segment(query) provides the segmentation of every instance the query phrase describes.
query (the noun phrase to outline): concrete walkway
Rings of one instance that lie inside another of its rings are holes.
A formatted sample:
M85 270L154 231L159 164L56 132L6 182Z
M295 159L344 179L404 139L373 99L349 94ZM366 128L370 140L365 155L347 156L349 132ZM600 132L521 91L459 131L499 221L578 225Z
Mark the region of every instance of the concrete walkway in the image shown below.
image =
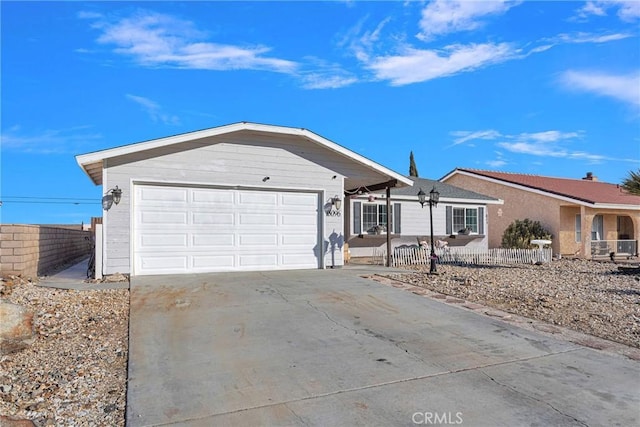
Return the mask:
M84 290L123 289L129 288L129 282L99 283L84 282L87 278L87 272L88 258L73 265L68 268L50 276L39 277L39 282L35 285L46 287L63 289Z
M140 277L132 278L127 419L128 426L292 425L319 426L463 424L471 426L640 425L640 363L615 354L606 353L518 327L507 322L439 302L363 278L359 270L343 269L339 270Z

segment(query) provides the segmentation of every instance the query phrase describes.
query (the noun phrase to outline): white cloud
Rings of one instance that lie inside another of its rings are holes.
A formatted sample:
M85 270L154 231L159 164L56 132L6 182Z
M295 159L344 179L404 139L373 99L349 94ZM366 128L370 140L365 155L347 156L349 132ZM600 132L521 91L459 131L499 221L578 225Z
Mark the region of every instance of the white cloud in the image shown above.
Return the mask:
M481 131L454 131L450 133L453 136L457 137L454 141L452 145L457 145L462 144L466 142L479 139L484 140L492 140L498 138L502 136L498 131L494 130L483 130Z
M591 16L607 16L609 9L617 9L617 15L622 21L629 22L633 22L639 18L640 18L640 2L637 0L608 0L604 1L587 1L585 5L576 11L576 20L585 21Z
M419 25L421 30L417 37L426 41L431 39L437 36L462 31L468 31L476 29L485 24L481 18L490 15L496 15L503 14L518 3L511 1L478 1L458 0L454 1L448 0L436 0L428 4L422 11L422 18Z
M159 121L165 124L174 125L180 124L180 120L177 116L168 114L163 112L161 106L155 102L147 98L135 95L127 94L126 97L141 106L154 122L158 122Z
M343 75L345 76L316 73L309 73L302 76L303 86L306 89L332 89L344 87L355 83L359 80L353 76Z
M377 79L389 80L393 86L397 86L426 81L470 71L513 58L517 53L508 43L494 44L450 45L439 51L435 50L422 50L409 47L405 48L401 54L396 55L377 57L366 66L374 72Z
M589 92L602 96L613 98L636 107L640 107L640 73L624 75L616 75L593 71L576 71L570 70L565 72L561 75L560 82L570 89Z
M500 159L498 159L494 160L486 161L485 164L493 168L500 168L506 165L508 163L504 160Z
M272 49L264 46L240 46L214 43L206 40L206 34L198 30L192 22L178 19L168 15L146 11L140 11L134 15L114 22L102 20L97 21L92 27L102 32L96 41L102 44L115 46L114 52L131 57L141 65L152 67L163 66L182 68L216 70L250 69L289 73L294 72L298 66L297 62L265 56Z
M40 154L76 153L81 150L88 143L102 139L102 135L98 133L89 132L90 126L81 126L59 129L49 129L33 132L24 132L20 126L14 126L2 132L1 139L2 150L11 150L29 153Z
M574 151L564 146L570 143L575 139L581 139L584 135L584 131L568 132L564 132L554 130L550 131L531 133L523 133L515 135L506 135L503 140L495 145L513 153L543 157L564 158L574 160L586 160L592 163L599 163L607 161L638 162L633 159L618 158L582 151Z
M591 163L597 163L607 161L637 162L637 160L611 157L603 155L570 149L568 147L571 143L584 137L584 131L567 132L556 130L552 130L537 132L528 132L516 134L504 134L496 130L483 130L479 131L456 131L450 132L451 136L455 137L453 145L463 144L473 147L473 141L480 140L497 140L495 146L512 153L541 157L563 158L575 160L585 160ZM501 167L508 164L501 151L495 151L496 156L494 159L485 161L485 164L495 168Z
M564 43L603 43L625 39L634 36L633 34L627 33L592 34L588 33L581 32L574 34L568 34L564 33L559 35L555 38L556 41Z
M581 132L563 132L555 130L547 131L532 133L523 133L516 136L516 138L523 140L529 140L533 141L537 143L548 143L582 137Z

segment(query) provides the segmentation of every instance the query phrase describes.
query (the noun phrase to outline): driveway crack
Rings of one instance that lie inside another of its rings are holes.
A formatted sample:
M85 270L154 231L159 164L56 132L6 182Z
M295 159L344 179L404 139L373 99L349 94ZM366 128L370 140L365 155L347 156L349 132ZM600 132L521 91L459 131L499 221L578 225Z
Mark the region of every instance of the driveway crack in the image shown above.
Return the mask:
M499 386L507 389L512 392L548 406L554 411L565 417L569 418L573 420L583 426L588 427L588 424L580 420L573 416L562 411L547 401L528 394L521 391L507 384L501 382L497 380L491 376L481 369L477 370Z
M295 417L300 423L300 424L305 426L309 425L309 424L305 422L303 418L298 415L288 404L289 403L284 403L283 406L287 408Z
M309 306L326 317L329 321L338 326L342 328L358 334L359 332L358 330L347 326L339 322L334 319L326 312L313 304L309 301L305 301Z

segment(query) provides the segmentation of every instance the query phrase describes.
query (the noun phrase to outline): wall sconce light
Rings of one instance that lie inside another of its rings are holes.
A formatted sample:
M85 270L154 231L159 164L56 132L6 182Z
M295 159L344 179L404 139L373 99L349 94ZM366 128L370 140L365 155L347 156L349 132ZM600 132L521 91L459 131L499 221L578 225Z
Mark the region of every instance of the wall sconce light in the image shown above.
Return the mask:
M108 190L106 194L102 197L102 206L103 210L109 210L115 202L116 205L120 203L122 195L122 191L117 185L115 188Z
M117 184L114 189L109 190L113 198L113 202L117 205L120 203L122 195L122 190L118 188Z
M331 205L330 209L327 213L328 216L341 216L341 213L342 201L338 195L336 195L330 199L330 203Z

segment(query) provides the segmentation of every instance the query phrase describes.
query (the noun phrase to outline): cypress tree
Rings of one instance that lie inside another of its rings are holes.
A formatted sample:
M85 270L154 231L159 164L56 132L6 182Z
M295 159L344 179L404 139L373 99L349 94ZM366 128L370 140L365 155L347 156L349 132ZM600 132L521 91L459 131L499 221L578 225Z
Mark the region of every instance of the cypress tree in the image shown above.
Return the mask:
M411 150L410 155L410 161L409 172L409 176L415 177L419 177L418 172L415 162L413 153Z

